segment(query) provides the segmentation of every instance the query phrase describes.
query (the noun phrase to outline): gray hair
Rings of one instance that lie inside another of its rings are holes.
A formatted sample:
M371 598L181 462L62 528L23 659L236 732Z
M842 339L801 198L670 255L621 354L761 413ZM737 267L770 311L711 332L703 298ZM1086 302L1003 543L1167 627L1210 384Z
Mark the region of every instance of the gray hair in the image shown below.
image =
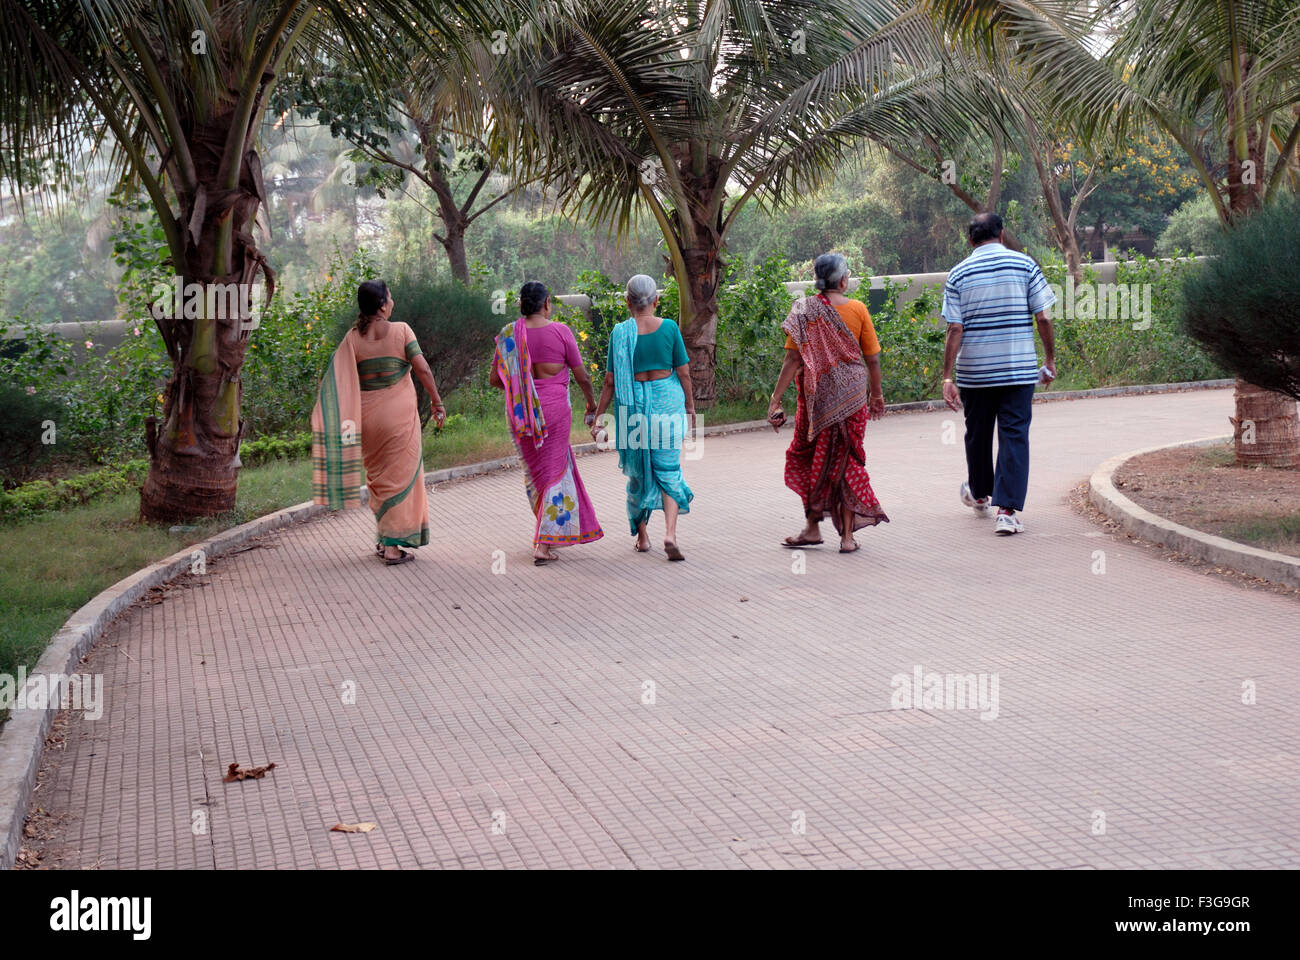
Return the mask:
M816 258L814 263L815 283L816 289L822 292L836 289L848 272L848 266L846 258L842 255L837 253L826 253Z
M633 308L640 308L652 305L659 297L658 287L654 279L648 275L640 274L630 278L626 287L626 296Z

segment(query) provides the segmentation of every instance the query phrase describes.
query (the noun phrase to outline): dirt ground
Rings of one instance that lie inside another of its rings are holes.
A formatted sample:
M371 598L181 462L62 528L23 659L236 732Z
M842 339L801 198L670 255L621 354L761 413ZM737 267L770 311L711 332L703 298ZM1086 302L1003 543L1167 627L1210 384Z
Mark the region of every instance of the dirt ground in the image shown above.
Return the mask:
M1160 516L1189 527L1263 549L1300 557L1300 471L1264 468L1245 469L1234 466L1231 444L1205 448L1180 448L1156 452L1129 460L1115 475L1115 486L1137 504Z

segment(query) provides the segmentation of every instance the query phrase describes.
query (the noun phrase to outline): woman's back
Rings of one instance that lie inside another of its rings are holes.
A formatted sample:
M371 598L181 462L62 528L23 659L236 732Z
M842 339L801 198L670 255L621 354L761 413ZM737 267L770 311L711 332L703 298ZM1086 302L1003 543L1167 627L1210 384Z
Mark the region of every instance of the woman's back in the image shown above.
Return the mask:
M353 340L353 347L359 360L388 356L392 356L407 359L406 344L416 339L408 324L396 321L383 320L372 322L364 334L354 327L349 333Z

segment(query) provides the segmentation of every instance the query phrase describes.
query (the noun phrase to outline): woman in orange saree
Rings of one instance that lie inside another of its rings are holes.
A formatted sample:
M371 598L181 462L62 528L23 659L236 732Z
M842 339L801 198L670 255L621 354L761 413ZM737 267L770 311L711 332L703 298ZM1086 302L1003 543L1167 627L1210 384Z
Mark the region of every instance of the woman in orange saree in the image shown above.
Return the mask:
M433 402L434 421L441 427L447 417L431 371L408 324L389 320L395 304L384 281L365 281L358 290L359 319L340 344L322 378L312 418L313 454L313 500L337 510L358 506L361 466L365 468L370 507L376 517L376 552L391 566L415 558L401 547L417 548L429 542L427 498L424 481L420 416L411 372L418 376Z

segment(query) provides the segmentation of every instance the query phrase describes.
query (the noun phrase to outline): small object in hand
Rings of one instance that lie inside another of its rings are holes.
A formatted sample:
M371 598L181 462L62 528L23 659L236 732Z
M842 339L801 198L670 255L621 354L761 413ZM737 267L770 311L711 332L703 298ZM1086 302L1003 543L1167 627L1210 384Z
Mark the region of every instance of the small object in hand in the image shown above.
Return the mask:
M608 439L608 432L602 427L593 430L593 436L597 443L605 443Z
M584 418L584 423L589 427L593 426L595 422L595 416L591 413L587 413Z
M787 419L787 415L783 409L778 408L774 413L770 415L768 419L775 431L779 431L779 428L784 425Z
M1051 383L1056 378L1054 373L1049 368L1046 364L1040 366L1038 383L1043 384Z
M269 772L275 768L276 764L272 762L268 765L242 769L238 763L230 763L227 775L223 778L223 782L234 782L249 779L262 779Z

